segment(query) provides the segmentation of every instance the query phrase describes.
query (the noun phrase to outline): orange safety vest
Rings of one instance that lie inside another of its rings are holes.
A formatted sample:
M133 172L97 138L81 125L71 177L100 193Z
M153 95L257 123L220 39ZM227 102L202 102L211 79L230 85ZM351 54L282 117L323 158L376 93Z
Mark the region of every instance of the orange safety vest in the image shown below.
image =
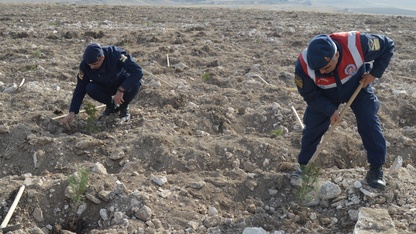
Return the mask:
M359 69L364 63L364 55L362 49L360 38L360 32L352 31L348 32L334 33L329 35L334 41L338 42L342 49L343 54L338 66L338 72L342 85L348 81L356 74ZM307 49L304 49L300 55L300 62L303 70L314 82L317 86L323 89L328 89L336 87L336 81L334 76L316 77L316 71L311 69L308 65L306 57L307 53Z

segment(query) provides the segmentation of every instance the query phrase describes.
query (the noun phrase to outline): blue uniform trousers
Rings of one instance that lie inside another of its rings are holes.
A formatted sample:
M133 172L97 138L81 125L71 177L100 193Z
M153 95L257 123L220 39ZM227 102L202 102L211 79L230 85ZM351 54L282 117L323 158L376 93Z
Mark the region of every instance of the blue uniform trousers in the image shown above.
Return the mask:
M358 131L362 139L362 142L367 153L367 159L371 167L380 167L385 163L386 157L386 142L380 126L380 122L377 114L380 104L378 99L375 94L366 90L368 89L362 89L355 100L350 106L354 113L356 118ZM298 157L298 163L305 166L315 152L320 141L325 132L327 131L330 125L330 118L321 112L315 111L307 107L303 119L305 126L303 133L301 145L301 151Z
M92 98L97 101L104 104L109 104L112 100L112 96L115 95L119 86L122 82L118 85L111 87L107 87L103 85L95 83L96 82L92 82L88 84L87 83L86 90L87 94ZM139 91L141 86L141 81L140 81L130 89L129 90L125 90L123 97L124 101L125 102L121 104L121 107L127 107L131 101L135 98Z

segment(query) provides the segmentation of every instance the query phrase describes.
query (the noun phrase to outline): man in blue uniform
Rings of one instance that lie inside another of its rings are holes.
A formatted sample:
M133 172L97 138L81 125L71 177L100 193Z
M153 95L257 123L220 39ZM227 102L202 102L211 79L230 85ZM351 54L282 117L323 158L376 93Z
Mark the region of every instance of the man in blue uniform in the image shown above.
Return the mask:
M380 126L380 122L377 113L379 109L379 101L373 91L371 84L376 78L381 78L391 59L394 49L394 42L389 38L383 35L367 34L353 31L336 33L328 35L319 35L313 38L306 49L300 53L296 63L295 72L295 81L299 92L307 104L303 119L305 126L302 137L301 150L298 156L298 164L306 165L316 150L322 137L328 129L330 125L340 121L340 116L338 110L339 105L348 101L361 82L364 86L350 106L356 117L358 131L360 135L367 154L367 160L370 166L366 179L370 186L381 189L385 188L386 184L383 173L382 167L386 159L386 142Z
M141 68L127 52L115 46L101 46L95 42L87 46L84 52L82 60L79 67L79 72L77 76L77 84L74 91L68 115L62 119L62 124L72 123L76 114L78 114L83 100L86 93L95 100L104 104L106 104L106 108L101 116L107 116L113 113L120 112L119 116L122 121L128 121L130 117L129 109L128 105L138 93L140 89L143 72Z

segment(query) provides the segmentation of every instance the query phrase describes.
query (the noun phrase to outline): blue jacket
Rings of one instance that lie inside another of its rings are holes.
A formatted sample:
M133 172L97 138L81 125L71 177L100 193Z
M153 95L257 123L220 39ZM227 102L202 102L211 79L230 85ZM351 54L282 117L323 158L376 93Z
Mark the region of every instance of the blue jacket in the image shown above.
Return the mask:
M309 107L330 117L337 109L339 104L347 102L357 88L362 77L365 72L369 71L374 77L381 78L391 59L394 49L394 42L389 38L385 36L355 32L346 32L344 33L335 33L329 35L335 43L340 54L337 66L332 74L322 74L317 70L311 70L303 57L305 57L305 50L300 54L296 62L295 71L295 81L299 92ZM372 92L370 85L365 88L367 92ZM369 63L372 62L372 70ZM351 54L357 54L355 57Z
M141 68L127 52L115 46L106 46L102 47L105 58L102 66L98 69L91 69L85 61L81 61L79 68L79 72L77 76L77 84L74 91L70 107L70 112L79 113L80 107L85 96L87 83L94 82L110 89L117 89L119 86L128 91L141 80L143 76L143 72ZM123 78L125 80L120 84L120 83Z

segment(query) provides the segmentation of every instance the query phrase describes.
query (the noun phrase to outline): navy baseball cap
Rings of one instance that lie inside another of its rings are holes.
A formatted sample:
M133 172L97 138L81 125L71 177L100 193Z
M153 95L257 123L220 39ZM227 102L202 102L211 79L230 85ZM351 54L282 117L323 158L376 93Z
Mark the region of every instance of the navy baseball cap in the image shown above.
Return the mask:
M324 68L334 56L337 50L336 44L334 42L328 35L322 34L314 37L310 42L307 49L307 60L309 67L313 70L318 70Z
M89 44L86 48L83 56L83 60L88 64L91 64L96 62L102 57L103 53L103 51L100 45L101 44L95 43L91 43L93 44Z

